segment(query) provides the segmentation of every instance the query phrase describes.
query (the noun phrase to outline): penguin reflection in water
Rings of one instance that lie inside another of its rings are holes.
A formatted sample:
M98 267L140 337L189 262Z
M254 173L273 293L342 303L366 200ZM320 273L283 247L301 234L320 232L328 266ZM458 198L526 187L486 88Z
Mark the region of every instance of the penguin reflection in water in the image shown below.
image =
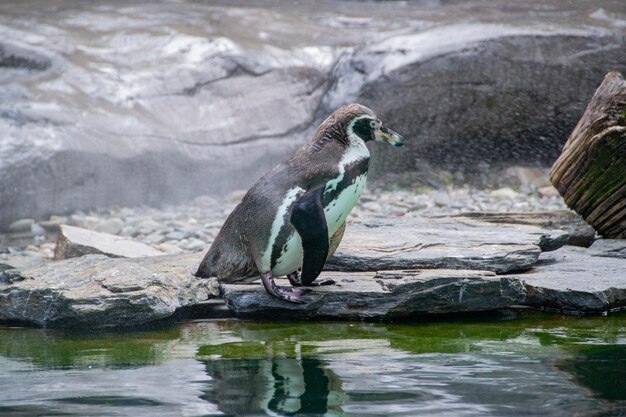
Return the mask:
M366 143L371 140L402 146L405 139L385 127L373 111L359 104L349 104L341 107L328 117L318 128L313 139L299 148L291 158L281 163L254 184L227 219L200 265L196 275L200 277L216 277L222 283L248 283L260 277L267 292L277 298L295 303L302 303L303 290L298 287L333 284L333 280L315 280L321 272L327 259L332 256L343 236L346 218L362 193L366 180L370 156ZM286 275L293 287L278 287L274 278Z

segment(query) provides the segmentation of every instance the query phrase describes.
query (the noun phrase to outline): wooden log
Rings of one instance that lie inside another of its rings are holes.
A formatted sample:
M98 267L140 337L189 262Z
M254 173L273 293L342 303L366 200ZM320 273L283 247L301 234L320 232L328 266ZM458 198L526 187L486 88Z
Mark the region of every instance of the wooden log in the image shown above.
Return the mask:
M607 238L626 239L626 83L619 72L610 72L596 91L583 115L567 141L559 157L551 168L550 179L569 207L578 213L601 234Z

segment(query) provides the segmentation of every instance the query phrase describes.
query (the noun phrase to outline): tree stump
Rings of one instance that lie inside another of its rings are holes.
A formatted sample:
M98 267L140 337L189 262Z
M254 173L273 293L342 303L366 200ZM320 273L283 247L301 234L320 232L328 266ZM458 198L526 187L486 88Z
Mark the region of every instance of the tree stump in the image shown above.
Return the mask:
M569 207L578 213L601 234L608 238L626 238L626 83L618 72L610 72L596 91L582 117L567 141L559 157L551 168L550 179Z

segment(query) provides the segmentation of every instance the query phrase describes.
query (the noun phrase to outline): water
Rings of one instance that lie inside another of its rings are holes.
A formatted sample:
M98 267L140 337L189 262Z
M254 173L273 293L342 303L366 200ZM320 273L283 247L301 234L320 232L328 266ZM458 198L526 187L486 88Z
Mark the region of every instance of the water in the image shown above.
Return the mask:
M508 313L502 315L408 324L344 323L256 323L233 320L186 322L155 330L95 334L6 327L0 329L0 416L216 416L221 415L280 416L626 416L626 313L605 317L582 318L526 312Z

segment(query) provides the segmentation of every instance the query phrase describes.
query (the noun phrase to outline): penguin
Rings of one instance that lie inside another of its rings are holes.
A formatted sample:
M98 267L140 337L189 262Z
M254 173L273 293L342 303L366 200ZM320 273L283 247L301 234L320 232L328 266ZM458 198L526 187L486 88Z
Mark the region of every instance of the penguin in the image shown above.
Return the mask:
M254 184L229 216L196 271L196 277L216 277L222 283L250 283L260 278L267 292L276 298L294 303L302 303L303 287L334 284L332 280L315 281L321 272L327 259L333 255L343 236L346 218L360 197L366 182L370 158L366 142L377 141L401 147L404 143L402 136L385 127L373 111L360 104L348 104L337 109L318 127L312 139L297 150L290 158L276 166ZM292 287L280 287L275 283L274 277L287 276Z

